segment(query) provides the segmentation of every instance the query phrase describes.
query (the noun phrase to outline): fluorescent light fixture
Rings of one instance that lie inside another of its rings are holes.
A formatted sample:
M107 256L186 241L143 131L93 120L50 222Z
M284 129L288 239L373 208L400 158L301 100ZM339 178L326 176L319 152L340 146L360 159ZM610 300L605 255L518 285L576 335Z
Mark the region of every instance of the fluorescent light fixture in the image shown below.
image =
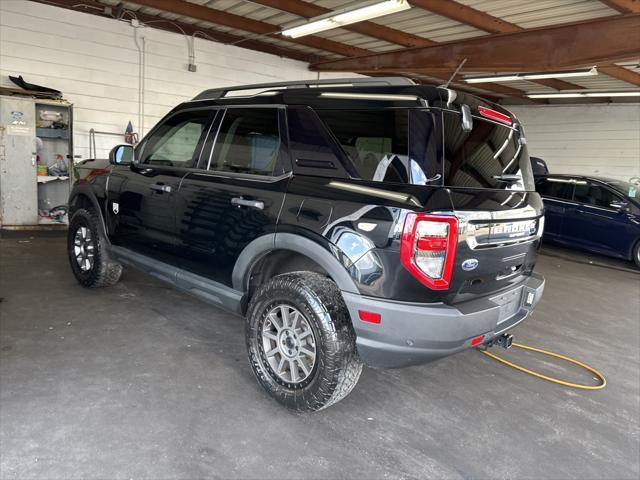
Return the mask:
M504 82L522 80L523 78L516 74L512 75L492 76L472 77L464 78L464 81L468 83L475 83L498 82Z
M545 98L549 99L558 98L581 98L624 97L640 97L640 91L586 91L582 92L563 92L535 93L527 94L527 97L532 98L544 99Z
M534 94L527 94L527 97L532 98L579 98L585 96L581 93L536 93Z
M367 20L379 17L411 8L410 4L405 0L388 0L366 5L362 7L350 10L346 9L336 11L326 16L317 17L304 24L283 30L282 35L293 38L296 38L316 33Z
M632 92L601 92L589 93L585 93L585 96L590 97L640 97L640 91Z
M332 98L357 99L367 100L400 101L414 101L418 100L418 97L409 95L377 94L361 93L352 93L330 92L324 92L320 94L321 97Z
M468 83L504 82L512 81L525 80L551 79L558 78L566 78L588 76L598 75L597 67L593 67L589 69L571 71L551 72L529 73L502 75L467 77L463 80Z

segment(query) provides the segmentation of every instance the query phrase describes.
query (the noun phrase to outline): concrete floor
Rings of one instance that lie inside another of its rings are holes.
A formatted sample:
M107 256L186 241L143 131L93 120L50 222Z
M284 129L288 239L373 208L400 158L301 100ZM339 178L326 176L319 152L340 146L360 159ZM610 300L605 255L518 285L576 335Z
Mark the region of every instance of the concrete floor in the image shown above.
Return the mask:
M293 414L271 401L254 380L246 359L242 321L130 269L115 288L87 291L76 284L69 269L61 236L0 239L0 315L0 477L4 479L181 478L579 478L638 479L640 458L640 275L634 272L583 264L555 256L541 256L538 268L548 279L545 295L533 317L516 330L516 340L573 356L602 370L610 385L601 392L571 390L530 377L502 365L472 350L430 365L392 371L365 370L353 394L329 410L306 416ZM552 364L514 349L504 354L550 373ZM559 373L575 380L593 382L590 376L572 368L559 368Z

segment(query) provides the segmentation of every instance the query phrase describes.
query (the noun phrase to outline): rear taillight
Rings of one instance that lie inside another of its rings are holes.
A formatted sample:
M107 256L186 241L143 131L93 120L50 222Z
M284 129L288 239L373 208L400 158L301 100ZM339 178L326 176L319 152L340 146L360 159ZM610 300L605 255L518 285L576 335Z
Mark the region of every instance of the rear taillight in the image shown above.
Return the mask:
M454 216L433 215L418 213L409 213L405 220L402 236L400 254L402 264L419 280L425 285L434 290L443 290L449 288L452 275L458 238L457 220Z

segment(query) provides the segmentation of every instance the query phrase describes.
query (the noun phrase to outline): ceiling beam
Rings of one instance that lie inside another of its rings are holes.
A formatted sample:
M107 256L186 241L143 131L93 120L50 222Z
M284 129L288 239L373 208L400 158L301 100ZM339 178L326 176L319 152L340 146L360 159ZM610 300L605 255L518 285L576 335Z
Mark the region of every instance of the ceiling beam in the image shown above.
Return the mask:
M409 0L409 3L415 6L470 26L492 33L510 33L522 30L519 26L500 19L486 13L451 0Z
M407 33L368 21L364 21L355 24L347 25L341 28L374 38L382 40L407 47L423 46L432 45L436 43L428 39ZM308 19L323 15L332 12L332 10L318 5L299 0L252 0L252 2L302 17Z
M418 68L443 68L453 70L466 57L465 70L483 72L513 72L558 70L588 67L599 64L637 59L640 55L640 14L627 14L567 24L550 26L511 33L480 37L428 46L374 54L353 58L317 63L311 66L314 71L355 71L372 72L393 68L409 71Z
M640 13L640 0L599 0L604 4L622 13Z
M148 23L154 28L181 34L193 35L196 31L206 33L208 39L225 44L232 44L241 43L243 48L249 49L282 57L289 58L305 62L314 60L326 59L326 57L311 54L297 50L285 48L272 44L213 30L174 20L169 20L158 16L145 14L138 12L135 16L143 23ZM103 13L105 7L110 7L115 10L114 6L101 3L95 0L83 0L79 2L75 0L30 0L36 3L40 3L96 15L106 18L113 19L113 17Z
M284 41L338 54L349 57L370 54L370 51L330 40L322 37L311 35L295 39L285 37L279 34L281 30L280 26L238 15L181 0L132 0L128 2L143 6L158 9L163 11L204 21L260 35L267 35Z
M614 65L608 66L599 66L598 69L601 72L609 76L640 87L640 74L626 68L620 66Z
M486 13L450 0L412 0L409 2L416 6L451 19L494 34L519 32L524 30L524 28ZM532 82L559 90L570 90L583 88L578 85L564 81L553 79L541 79Z

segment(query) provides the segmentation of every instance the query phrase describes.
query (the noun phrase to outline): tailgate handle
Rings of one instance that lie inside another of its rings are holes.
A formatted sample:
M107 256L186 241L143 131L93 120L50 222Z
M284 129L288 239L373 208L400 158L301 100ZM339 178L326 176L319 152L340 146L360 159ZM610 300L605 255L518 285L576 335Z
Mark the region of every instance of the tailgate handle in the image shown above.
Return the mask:
M257 209L262 210L264 209L264 202L260 201L243 199L242 197L235 197L231 199L231 204L239 207L243 206Z

